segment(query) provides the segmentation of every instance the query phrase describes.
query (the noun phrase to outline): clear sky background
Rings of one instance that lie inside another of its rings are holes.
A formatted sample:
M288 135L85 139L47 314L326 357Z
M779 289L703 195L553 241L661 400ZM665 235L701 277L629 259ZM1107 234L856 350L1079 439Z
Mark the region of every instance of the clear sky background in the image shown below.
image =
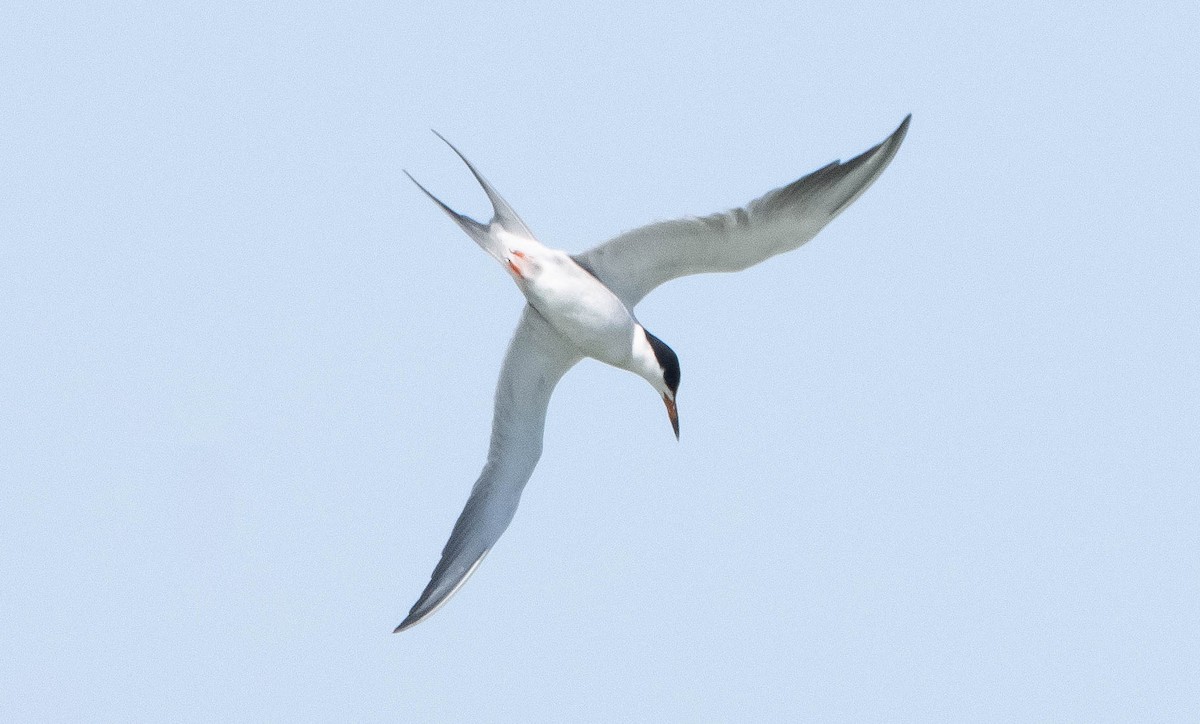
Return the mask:
M1195 721L1200 718L1200 234L1197 212L1200 177L1200 13L1191 1L1079 12L1038 3L766 4L355 3L74 5L6 2L0 14L0 719L7 721L609 721L613 720L1006 721ZM470 582L439 614L400 636L390 633L420 592L485 457L496 373L523 300L505 274L406 180L405 167L457 209L484 216L488 206L467 171L428 129L440 130L476 162L546 243L576 252L648 221L726 209L881 140L911 111L909 138L879 182L809 245L739 275L689 277L661 288L638 308L640 318L682 357L681 442L675 442L657 396L637 377L587 361L566 376L549 409L545 453L511 527Z

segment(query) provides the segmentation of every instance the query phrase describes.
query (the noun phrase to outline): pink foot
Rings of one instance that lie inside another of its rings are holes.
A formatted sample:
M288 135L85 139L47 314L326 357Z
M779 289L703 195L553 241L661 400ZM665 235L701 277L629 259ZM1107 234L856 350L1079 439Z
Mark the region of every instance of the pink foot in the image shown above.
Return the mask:
M524 275L522 271L510 257L508 263L508 267L516 277L524 279ZM526 255L522 252L518 251L512 251L510 256L522 260L526 259Z

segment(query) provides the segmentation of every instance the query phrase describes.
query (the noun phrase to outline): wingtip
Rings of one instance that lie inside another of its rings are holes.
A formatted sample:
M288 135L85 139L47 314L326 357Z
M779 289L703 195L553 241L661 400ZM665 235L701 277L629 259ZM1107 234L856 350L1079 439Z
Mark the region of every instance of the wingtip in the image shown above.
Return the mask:
M419 610L419 603L406 617L393 631L394 634L404 631L414 626L432 613L432 610Z
M890 140L894 138L897 142L903 139L906 134L912 118L912 114L908 113L901 123L893 133Z

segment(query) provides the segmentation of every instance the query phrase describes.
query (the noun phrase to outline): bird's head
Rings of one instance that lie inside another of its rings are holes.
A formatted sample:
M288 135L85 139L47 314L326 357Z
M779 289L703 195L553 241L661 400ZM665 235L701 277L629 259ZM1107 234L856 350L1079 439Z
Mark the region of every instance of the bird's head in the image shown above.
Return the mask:
M634 352L636 371L652 385L661 396L666 407L675 436L679 439L679 424L676 403L676 397L680 379L680 367L677 355L669 346L639 325L637 329L639 339L635 339Z

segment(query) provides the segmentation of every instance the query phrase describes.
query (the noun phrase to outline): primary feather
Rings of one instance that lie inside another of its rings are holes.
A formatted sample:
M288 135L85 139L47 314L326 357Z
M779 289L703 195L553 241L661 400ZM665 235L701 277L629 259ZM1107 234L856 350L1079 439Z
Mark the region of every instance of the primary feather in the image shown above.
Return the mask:
M847 162L834 162L786 186L771 191L744 207L702 217L655 223L624 233L574 258L593 273L632 308L652 290L666 281L690 274L739 271L804 244L863 193L890 163L904 138L911 119L910 114L886 140Z

